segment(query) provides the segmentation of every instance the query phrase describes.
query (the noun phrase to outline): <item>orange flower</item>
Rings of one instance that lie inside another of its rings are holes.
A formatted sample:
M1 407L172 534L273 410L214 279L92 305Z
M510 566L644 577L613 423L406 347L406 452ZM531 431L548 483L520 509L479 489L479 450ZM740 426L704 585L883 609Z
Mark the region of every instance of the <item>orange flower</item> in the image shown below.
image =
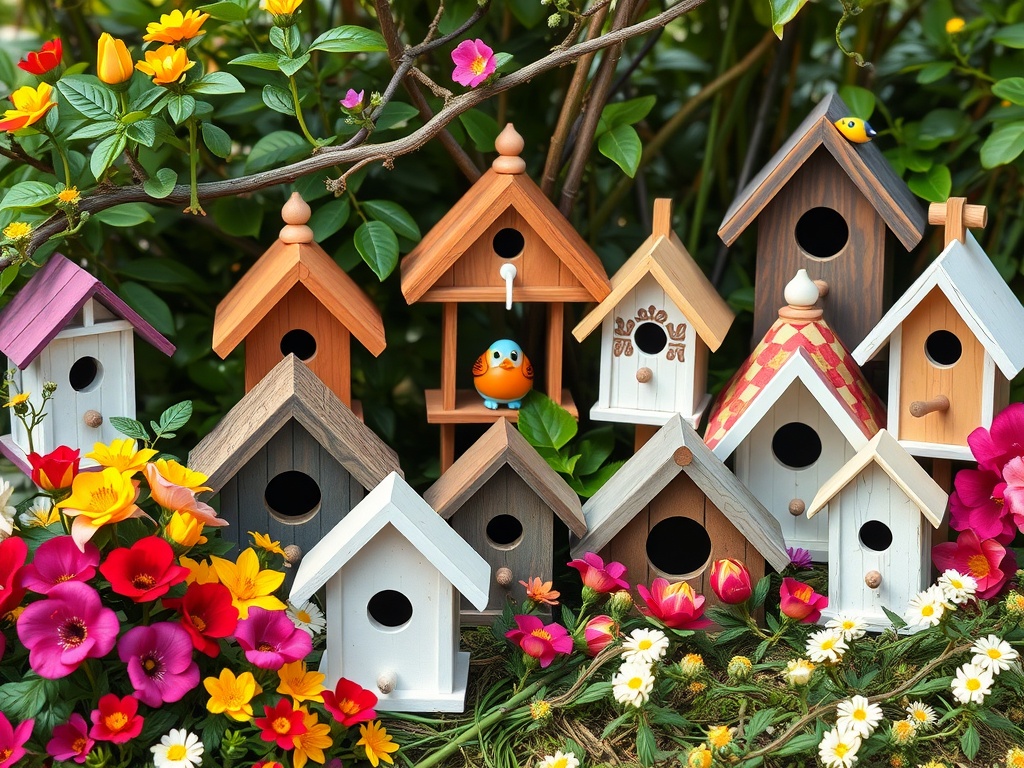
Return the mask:
M518 582L526 588L526 595L528 599L536 603L552 606L558 605L557 597L560 597L560 592L552 589L553 583L552 581L543 582L540 577L535 577L525 581Z
M115 38L108 33L103 32L98 40L97 65L97 76L103 82L109 85L119 85L131 79L134 70L132 58L123 40Z
M56 106L56 101L52 99L53 87L47 83L42 82L35 88L28 86L24 86L14 91L9 97L15 109L9 109L4 112L4 120L0 120L0 130L12 132L31 125L43 118L49 110Z
M153 83L159 85L170 85L183 81L187 70L194 66L196 62L189 60L185 49L175 47L171 45L164 45L155 51L147 51L145 55L145 61L136 62L136 69L153 78Z
M158 22L152 22L147 25L147 34L142 38L148 42L159 42L167 44L175 43L197 37L205 33L201 28L203 24L209 17L209 13L202 13L197 10L188 11L184 14L179 10L175 10L168 14L163 14Z

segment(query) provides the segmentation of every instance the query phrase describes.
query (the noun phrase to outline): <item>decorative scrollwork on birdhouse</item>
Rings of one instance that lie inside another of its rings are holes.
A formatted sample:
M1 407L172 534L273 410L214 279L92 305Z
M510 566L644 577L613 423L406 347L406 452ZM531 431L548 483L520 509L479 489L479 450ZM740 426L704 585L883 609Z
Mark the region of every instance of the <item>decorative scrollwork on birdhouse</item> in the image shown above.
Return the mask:
M668 313L662 309L657 309L653 304L647 308L641 308L637 310L636 317L637 321L649 321L664 324L668 317Z
M614 333L615 337L613 343L613 356L618 357L624 355L628 357L633 355L632 334L636 323L634 319L625 320L621 317L616 317Z
M666 327L671 342L668 347L666 358L670 361L675 360L682 364L685 360L685 350L686 346L684 342L686 337L687 323L681 323L677 324L671 323L667 323Z
M612 350L614 357L624 356L629 357L634 354L634 344L639 345L642 352L649 354L659 354L665 349L666 360L685 362L685 343L687 323L668 323L669 314L666 310L651 306L638 308L634 318L627 320L622 317L616 317ZM642 330L646 332L644 339L639 339Z

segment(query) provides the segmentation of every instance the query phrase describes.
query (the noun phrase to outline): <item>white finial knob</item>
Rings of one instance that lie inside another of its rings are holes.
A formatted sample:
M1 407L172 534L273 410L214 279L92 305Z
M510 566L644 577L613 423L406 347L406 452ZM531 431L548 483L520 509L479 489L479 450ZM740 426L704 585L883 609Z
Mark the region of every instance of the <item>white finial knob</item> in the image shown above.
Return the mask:
M512 175L525 173L526 163L520 156L525 146L524 138L515 129L512 123L508 123L495 140L495 150L500 154L492 163L492 169L501 174Z
M311 215L311 209L298 192L293 192L289 199L282 208L282 218L286 224L280 232L279 239L283 242L290 244L313 243L313 231L307 224Z
M792 280L785 286L784 297L788 305L797 308L813 307L819 297L819 289L811 279L805 269L800 269Z
M394 671L388 670L380 673L377 679L377 686L382 694L388 694L394 691L397 683L397 677Z

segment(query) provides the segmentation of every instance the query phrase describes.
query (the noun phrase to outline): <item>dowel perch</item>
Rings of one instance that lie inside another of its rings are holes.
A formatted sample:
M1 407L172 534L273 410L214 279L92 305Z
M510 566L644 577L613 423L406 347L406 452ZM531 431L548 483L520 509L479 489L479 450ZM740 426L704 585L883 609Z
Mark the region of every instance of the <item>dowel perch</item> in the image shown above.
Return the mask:
M98 411L90 409L86 411L83 416L83 420L86 425L92 428L99 428L103 423L103 416Z
M928 210L928 224L944 226L944 245L948 245L953 240L965 241L967 228L984 228L987 224L987 207L980 205L966 205L966 198L955 197L949 199L944 203L931 203Z
M806 506L803 500L798 498L794 498L789 502L788 509L789 513L795 517L803 515L806 510Z
M814 279L813 282L818 289L818 293L820 298L824 298L828 296L830 289L829 284L825 280L819 279Z
M513 575L511 570L507 567L502 567L497 570L495 576L496 582L502 587L507 588L511 586L513 582Z
M636 380L640 383L649 383L653 377L653 373L651 369L647 367L641 367L636 372Z
M882 579L881 573L876 570L871 570L866 573L864 579L866 585L872 589L876 589L880 586Z
M920 418L930 413L937 412L944 412L948 410L950 406L950 400L944 395L938 395L930 400L924 401L913 401L908 408L912 416L916 418Z

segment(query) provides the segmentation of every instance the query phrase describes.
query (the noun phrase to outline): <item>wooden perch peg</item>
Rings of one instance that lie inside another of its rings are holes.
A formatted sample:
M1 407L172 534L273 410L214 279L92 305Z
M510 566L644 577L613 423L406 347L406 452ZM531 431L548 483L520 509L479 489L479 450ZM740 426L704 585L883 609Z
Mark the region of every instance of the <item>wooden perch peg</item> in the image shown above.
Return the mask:
M795 517L803 515L806 510L806 506L803 500L798 498L794 498L789 502L788 509L789 513Z
M937 412L944 412L948 410L950 406L950 400L944 395L938 395L930 400L924 401L913 401L908 408L912 416L916 418L920 418L930 413Z
M824 298L828 296L830 289L829 284L825 280L819 279L814 279L813 282L818 289L819 298Z
M870 589L877 589L880 585L882 581L882 577L879 571L875 570L871 570L865 574L864 582Z
M635 372L636 380L640 383L649 383L653 377L653 371L648 367L641 367Z
M85 412L83 416L83 420L86 425L92 428L99 428L103 423L103 416L98 411L90 409Z
M507 567L502 567L497 569L495 576L496 582L501 586L507 589L513 584L513 580L514 578L511 569Z
M954 239L963 243L966 238L966 229L971 228L984 228L987 224L987 207L980 205L966 205L966 198L954 197L949 199L944 203L931 203L928 210L928 224L944 226L944 246L948 246Z

